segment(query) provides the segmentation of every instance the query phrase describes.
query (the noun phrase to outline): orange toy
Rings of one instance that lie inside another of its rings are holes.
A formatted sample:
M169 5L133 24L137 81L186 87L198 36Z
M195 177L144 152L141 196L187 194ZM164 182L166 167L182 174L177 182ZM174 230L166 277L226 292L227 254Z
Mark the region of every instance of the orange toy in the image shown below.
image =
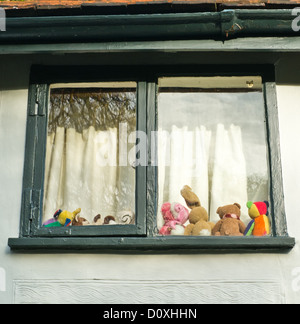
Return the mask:
M247 204L249 216L253 219L252 220L247 227L244 234L246 236L251 236L249 235L258 236L264 236L269 235L271 231L269 218L267 217L269 204L267 201L261 202L256 202L254 203L250 201Z

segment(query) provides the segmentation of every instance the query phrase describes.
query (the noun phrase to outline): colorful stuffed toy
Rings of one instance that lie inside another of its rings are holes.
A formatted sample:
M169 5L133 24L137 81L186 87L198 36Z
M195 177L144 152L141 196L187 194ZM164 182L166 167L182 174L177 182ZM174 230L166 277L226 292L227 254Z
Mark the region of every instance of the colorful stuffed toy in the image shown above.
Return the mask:
M210 236L213 229L215 225L214 223L208 221L209 218L206 209L202 207L198 196L194 193L190 187L186 185L181 191L181 195L185 200L187 205L191 210L189 214L189 220L190 224L186 227L184 235L195 236Z
M63 226L66 227L70 226L75 218L81 211L81 209L79 208L73 212L66 211L62 211L61 209L56 211L52 219L49 220L44 223L43 224L44 227L59 227Z
M81 211L81 209L79 208L73 212L59 210L55 213L54 218L58 219L57 220L62 226L67 227L71 225L73 220L75 219L76 215L80 213Z
M62 227L62 226L55 218L51 218L53 219L50 219L43 223L43 227Z
M161 208L161 212L163 216L165 222L162 228L160 229L159 234L162 235L184 235L185 226L184 225L187 221L189 216L189 212L185 207L178 203L170 203L168 202L163 204Z
M268 216L267 218L269 204L267 201L261 202L254 202L249 201L247 204L248 210L249 215L252 219L246 229L244 235L247 236L265 236L270 234L271 230L270 222Z
M241 208L241 207L238 203L234 203L234 204L221 207L218 208L216 212L219 216L220 217L220 221L216 224L212 231L212 235L217 236L243 236L246 228L245 224L240 220Z

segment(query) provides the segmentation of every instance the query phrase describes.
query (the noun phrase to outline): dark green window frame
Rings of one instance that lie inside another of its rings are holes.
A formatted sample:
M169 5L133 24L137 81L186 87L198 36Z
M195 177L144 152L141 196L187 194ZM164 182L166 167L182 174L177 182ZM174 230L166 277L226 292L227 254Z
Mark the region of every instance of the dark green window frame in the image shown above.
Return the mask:
M96 236L146 236L146 222L144 216L146 212L146 189L144 185L146 182L146 168L141 166L136 166L136 220L135 225L128 225L98 226L59 228L52 229L39 226L42 218L43 204L43 195L45 164L45 155L47 131L48 113L48 96L51 84L60 82L64 82L68 83L70 79L66 81L61 79L59 72L51 78L46 77L45 79L35 80L36 70L34 66L30 83L29 94L26 143L25 168L23 182L23 192L21 224L21 236L26 237L60 237L73 236L77 237ZM146 112L145 114L147 93L146 83L142 81L137 81L137 129L146 133ZM79 72L78 77L73 79L75 83L84 80L108 81L108 76L96 69L94 74L88 73L84 71ZM116 76L117 77L110 81L124 80Z
M225 65L187 65L183 66L153 66L149 67L117 66L32 66L29 91L26 144L24 170L22 206L19 238L9 238L9 245L13 250L54 251L76 251L80 250L104 252L144 252L177 253L181 251L194 253L207 252L245 252L284 251L293 247L295 243L294 239L288 236L284 203L279 138L279 129L275 82L274 65L241 65L237 66ZM47 229L39 227L43 202L43 181L45 162L45 153L47 130L47 108L49 88L52 83L60 83L126 81L137 81L137 129L146 132L150 142L151 138L151 131L155 131L157 127L157 108L156 103L158 78L172 76L215 76L235 76L256 75L262 77L265 106L270 173L271 216L273 236L257 238L251 237L181 237L175 236L165 237L157 236L157 167L152 166L150 145L148 149L149 162L147 167L138 166L136 171L136 225L122 225L70 228Z

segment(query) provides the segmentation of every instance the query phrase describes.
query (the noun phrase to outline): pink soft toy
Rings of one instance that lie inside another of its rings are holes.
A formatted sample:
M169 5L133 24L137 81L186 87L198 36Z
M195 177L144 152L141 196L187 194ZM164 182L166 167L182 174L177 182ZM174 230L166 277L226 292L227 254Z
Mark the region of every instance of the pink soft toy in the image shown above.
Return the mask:
M161 235L184 235L184 231L185 227L184 225L187 221L189 216L189 212L185 207L178 203L165 203L162 205L161 212L162 213L165 223L163 227L162 227L159 233Z

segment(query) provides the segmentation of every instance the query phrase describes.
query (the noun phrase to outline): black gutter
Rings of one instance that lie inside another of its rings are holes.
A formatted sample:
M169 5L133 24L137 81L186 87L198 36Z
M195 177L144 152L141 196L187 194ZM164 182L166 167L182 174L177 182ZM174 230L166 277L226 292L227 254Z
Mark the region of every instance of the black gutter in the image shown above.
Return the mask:
M288 9L272 10L244 10L227 10L220 12L165 14L116 15L94 16L65 16L43 17L7 17L6 22L6 31L0 32L0 44L28 44L63 43L125 41L199 39L210 39L223 40L241 37L257 37L300 36L300 32L293 31L292 24L296 17L292 15L292 10Z

